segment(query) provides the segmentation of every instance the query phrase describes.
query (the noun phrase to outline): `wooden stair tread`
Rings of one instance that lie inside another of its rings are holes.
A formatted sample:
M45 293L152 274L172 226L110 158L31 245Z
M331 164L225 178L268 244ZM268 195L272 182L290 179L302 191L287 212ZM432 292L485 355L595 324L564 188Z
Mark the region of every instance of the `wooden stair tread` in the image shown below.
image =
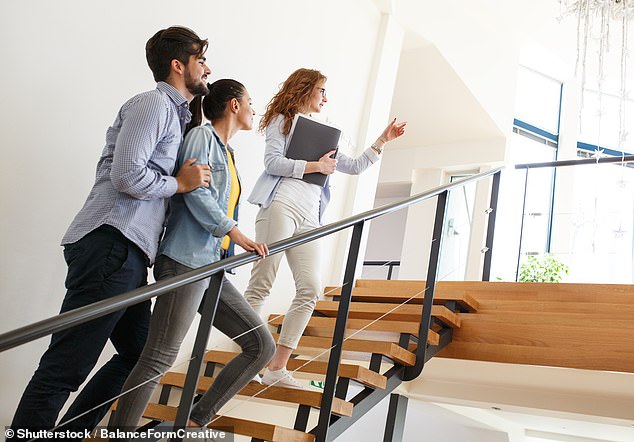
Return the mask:
M595 325L603 328L630 329L634 329L634 321L632 321L632 315L615 313L611 314L584 312L577 312L561 311L557 312L547 311L540 311L510 310L508 311L486 311L478 313L478 322L482 323L491 322L500 324L505 323L513 324L538 325L549 324L553 326L583 326L583 327Z
M275 442L314 442L314 435L291 429L277 425L246 420L233 417L222 416L220 417L214 417L213 422L207 427L214 429L233 433L264 440ZM165 421L174 421L176 417L177 408L170 406L152 403L145 410L144 417L149 419Z
M470 292L473 282L471 281L437 281L434 293L434 300L453 301L463 300L465 307L469 306L469 311L478 311L479 299ZM355 284L355 288L365 289L369 288L394 291L399 293L406 294L410 297L424 290L426 282L425 280L370 280L358 279Z
M462 323L459 329L454 330L452 342L438 356L443 357L494 362L634 373L634 325L631 320L634 313L634 286L621 284L532 283L485 282L454 282L448 285L454 290L460 289L473 295L479 302L478 315L461 315Z
M620 352L611 351L607 353L593 346L591 350L597 350L592 357L588 357L588 352L578 347L558 348L553 348L541 346L524 346L512 344L453 341L439 353L435 357L517 364L581 369L586 370L611 371L629 373L634 373L634 353L624 354Z
M350 305L349 318L362 319L380 319L407 321L419 323L422 315L422 305L407 305L360 302L352 302ZM456 328L460 327L460 315L441 305L432 305L432 316L451 328ZM336 317L339 307L339 301L318 301L314 310L327 316Z
M634 316L634 298L631 304L604 303L594 302L553 301L541 301L519 300L509 299L511 300L482 300L479 313L496 313L500 311L507 312L527 312L529 311L557 313L571 313L588 314L592 316L596 319L600 319L600 316L618 316L624 318Z
M515 345L523 347L540 347L549 348L553 350L574 348L585 349L592 343L599 345L604 352L615 351L626 357L634 356L634 342L630 339L632 335L632 328L626 329L614 327L610 324L598 324L590 322L584 322L564 325L540 322L530 323L521 323L492 321L480 317L466 320L463 329L454 333L452 342L462 342ZM597 354L597 358L602 356Z
M386 303L402 303L407 302L407 304L414 305L422 304L424 299L423 292L425 288L424 281L413 281L417 284L403 285L394 284L393 286L384 284L355 286L352 291L352 301ZM450 302L456 302L462 311L469 312L474 312L478 311L479 305L478 301L470 294L463 290L451 290L443 287L442 283L438 282L435 290L433 304L440 305ZM329 297L340 296L342 287L327 286L324 291L324 296ZM385 282L397 282L395 281L382 281Z
M414 322L382 320L375 322L369 320L350 318L347 322L347 330L362 330L401 333L408 333L417 336L419 331L419 324ZM334 330L336 318L322 317L313 316L310 319L307 327L322 328L330 331ZM281 326L284 319L283 315L273 314L269 316L269 324L275 326ZM433 345L438 345L439 341L439 334L432 330L429 330L428 339L428 344Z
M263 385L256 382L251 382L239 392L238 395L249 396L257 395L258 398L275 400L287 402L319 408L322 397L322 393L317 391L297 389ZM352 403L334 397L332 408L332 413L343 416L351 416L353 407ZM168 372L161 379L160 383L164 385L169 385L177 387L182 387L185 381L186 373ZM208 377L200 376L197 388L198 392L203 393L208 390L215 379Z
M387 378L379 373L372 371L365 367L353 364L339 364L339 377L352 379L367 386L374 388L385 389L387 384ZM312 361L307 364L307 360L295 359L290 359L286 365L289 370L326 375L327 367L327 363L322 361ZM213 350L206 352L204 362L213 362L225 365L239 354L237 353Z
M415 365L416 359L416 355L413 353L393 342L377 341L367 341L350 339L343 342L343 351L351 351L362 352L370 354L381 354L389 358L402 365L411 366ZM298 344L298 349L305 348L329 349L332 345L332 339L326 337L302 336ZM274 339L277 341L279 335L273 334Z
M569 303L581 303L612 304L632 305L634 301L634 293L630 284L596 284L574 283L528 283L506 282L499 281L493 282L467 281L442 281L437 283L437 287L441 292L450 291L461 291L475 297L480 304L486 300L508 300L537 302L542 301L551 301Z

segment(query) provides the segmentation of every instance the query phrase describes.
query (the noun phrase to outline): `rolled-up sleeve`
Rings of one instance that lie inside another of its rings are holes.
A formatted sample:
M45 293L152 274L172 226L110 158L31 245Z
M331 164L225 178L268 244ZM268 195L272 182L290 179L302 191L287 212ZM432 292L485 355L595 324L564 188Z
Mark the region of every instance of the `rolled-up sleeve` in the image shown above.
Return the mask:
M114 149L110 177L113 187L119 191L141 200L150 200L169 197L176 193L177 187L176 179L168 173L163 173L150 167L150 160L167 124L167 112L164 101L157 95L145 95L125 109L120 110L126 113Z
M303 160L294 160L285 157L286 137L282 132L282 128L284 121L283 115L279 115L272 123L268 125L265 131L265 145L264 164L266 173L277 176L299 178L303 177L307 161Z

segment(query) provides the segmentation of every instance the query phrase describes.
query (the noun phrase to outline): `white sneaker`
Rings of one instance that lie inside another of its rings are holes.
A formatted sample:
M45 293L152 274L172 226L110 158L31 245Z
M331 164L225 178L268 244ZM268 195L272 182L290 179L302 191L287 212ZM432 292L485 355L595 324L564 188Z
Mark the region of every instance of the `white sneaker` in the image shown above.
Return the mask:
M266 385L272 385L282 387L299 389L306 390L307 388L300 383L290 374L286 368L282 368L278 370L271 370L267 368L264 373L262 377L262 383Z

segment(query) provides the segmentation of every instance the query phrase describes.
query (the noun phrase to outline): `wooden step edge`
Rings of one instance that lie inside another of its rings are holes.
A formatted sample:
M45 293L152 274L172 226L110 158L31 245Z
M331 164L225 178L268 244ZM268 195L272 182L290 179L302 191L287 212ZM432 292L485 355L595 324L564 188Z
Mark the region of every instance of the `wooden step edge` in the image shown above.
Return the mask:
M350 379L372 388L385 389L387 384L387 378L379 373L372 371L365 367L353 364L340 364L339 369L339 376ZM308 363L306 360L298 359L290 359L287 364L288 370L297 370L301 372L325 375L327 368L327 363L320 361L312 361ZM214 350L212 351L207 351L205 355L204 361L217 363L225 365L235 357L238 353Z
M215 430L224 431L259 439L275 442L314 442L314 435L273 424L259 422L225 416L213 417L211 422L207 427ZM178 408L154 403L150 403L142 416L148 419L164 421L174 421L176 417L177 409Z
M367 319L352 318L348 318L347 325L347 330L362 330L417 334L419 330L419 324L409 321L383 320L375 321ZM307 327L321 328L325 328L331 331L335 329L334 328L336 317L312 316L309 320ZM268 324L274 326L281 326L286 315L278 314L271 314L268 320Z
M399 320L405 322L409 322L420 323L422 312L422 306L414 305L409 305L399 311L398 307L404 307L397 304L393 305L376 303L369 303L365 305L351 305L349 315L349 319L383 320L378 318L383 316L387 320ZM460 321L459 314L452 311L446 307L441 305L432 305L432 317L436 318L446 325L452 328L460 328ZM333 319L337 315L339 307L338 301L319 301L315 307L315 311ZM389 313L386 312L389 310L394 310Z
M400 346L395 343L391 343L390 349L388 357L389 357L396 362L402 365L410 366L414 366L416 363L416 355L408 350Z
M280 401L309 406L317 408L321 405L322 393L317 391L309 390L304 390L259 384L253 380L238 393L239 396L256 397L262 399L267 399ZM344 400L334 397L332 407L332 413L341 416L352 416L353 404ZM182 388L184 384L186 373L168 372L160 380L161 384ZM210 377L200 376L196 391L203 393L207 391L215 379Z
M416 355L410 352L406 349L399 346L395 342L377 341L345 340L343 347L343 351L350 351L371 354L380 354L389 358L402 365L411 366L415 365L416 359ZM331 347L331 339L327 338L307 336L302 336L297 347L322 349ZM274 334L273 337L277 341L279 335Z
M371 302L384 303L403 302L407 301L407 305L419 305L423 303L424 297L420 296L410 299L414 294L394 292L389 292L385 288L383 293L360 293L353 290L352 295L352 302ZM464 291L456 290L436 290L433 302L436 305L444 305L449 302L456 302L462 311L470 313L474 313L478 311L479 307L479 302L470 294ZM341 287L325 287L324 294L324 298L332 298L341 294ZM359 287L363 290L372 287Z
M359 330L363 329L369 331L375 331L393 333L408 333L417 336L419 332L419 325L411 322L399 321L387 321L383 320L375 322L369 328L364 328L364 326L373 322L369 320L357 319L352 318L348 320L348 330ZM315 317L311 317L308 324L307 328L323 328L334 329L334 322L337 318ZM284 319L284 315L274 314L269 315L269 325L277 326L281 326ZM433 345L438 345L440 341L438 333L430 329L428 335L428 344ZM325 320L333 322L333 325L325 326L321 324L314 324L317 322L322 322Z
M435 293L438 298L459 296L462 297L464 303L470 312L476 312L479 307L479 303L477 299L471 295L468 291L472 286L479 286L485 284L490 284L499 285L499 282L460 281L437 281L435 288ZM398 290L399 287L407 287L411 290L423 290L426 284L426 280L373 280L357 279L354 287L381 287Z
M460 317L458 313L453 312L444 306L434 305L432 308L432 316L436 318L443 323L448 326L452 328L460 328Z

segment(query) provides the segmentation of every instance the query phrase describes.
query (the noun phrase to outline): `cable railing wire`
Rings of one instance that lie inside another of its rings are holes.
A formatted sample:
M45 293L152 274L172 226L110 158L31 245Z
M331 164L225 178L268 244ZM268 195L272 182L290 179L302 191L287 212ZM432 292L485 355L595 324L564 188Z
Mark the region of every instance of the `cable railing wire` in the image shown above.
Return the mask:
M165 371L146 380L139 384L134 386L103 402L61 423L50 429L50 431L55 431L92 412L111 402L116 400L155 380L160 378L170 371L182 366L191 361L194 357L190 357L177 362ZM231 342L235 342L235 340L261 327L268 325L283 316L285 316L280 314L259 325L252 328L230 339ZM293 308L288 310L286 314L302 307L313 301L309 300ZM345 283L342 285L332 289L325 293L325 296L331 292L341 288L346 285ZM208 350L214 350L221 347L217 345ZM26 442L30 442L36 439L32 439Z
M176 363L165 371L148 379L137 385L122 392L115 396L72 418L53 427L50 431L55 431L111 402L116 400L151 382L164 376L166 373L184 365L192 360L192 356ZM425 288L403 302L397 305L389 311L364 326L352 334L344 338L344 342L371 326L380 320L425 292ZM263 326L268 325L285 315L280 314L272 317L267 321L240 334L229 339L231 342ZM329 352L334 347L331 346L295 369L289 372L294 374L299 371L307 365ZM239 405L244 405L248 402L279 382L279 380L274 383L261 390L247 399L240 402ZM335 291L342 289L348 283L344 283L325 292L324 297ZM207 424L209 425L236 408L235 406L219 415ZM308 300L300 305L288 310L286 314L304 306L312 301ZM374 267L378 270L392 262L388 260L385 265ZM217 345L208 350L211 351L220 348L222 345ZM32 439L27 442L31 442L37 439Z

